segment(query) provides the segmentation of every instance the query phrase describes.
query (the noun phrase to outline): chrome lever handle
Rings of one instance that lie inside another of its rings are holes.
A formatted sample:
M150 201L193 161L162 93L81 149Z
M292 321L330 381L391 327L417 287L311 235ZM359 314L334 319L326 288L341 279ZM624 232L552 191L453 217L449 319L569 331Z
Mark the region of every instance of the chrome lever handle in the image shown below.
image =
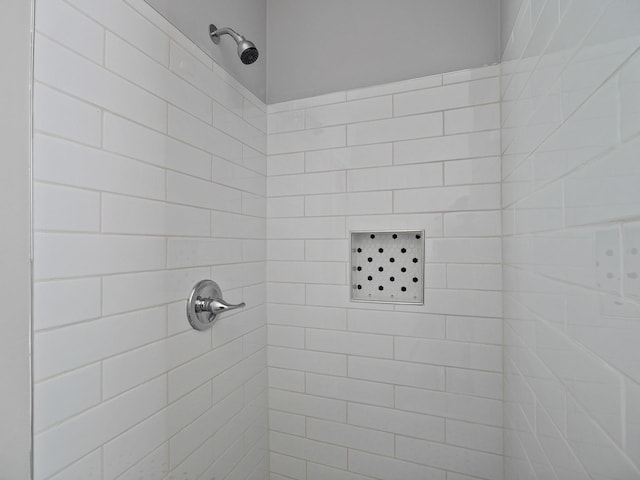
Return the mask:
M244 302L237 304L230 304L223 300L221 290L217 283L210 280L202 280L195 285L187 301L187 315L189 322L194 329L202 331L210 327L215 321L218 315L227 311L238 309L247 306Z
M218 298L211 298L201 299L199 296L196 302L196 312L200 313L200 312L204 311L216 314L232 310L241 308L246 306L245 301L238 304L231 304L227 303L223 300Z

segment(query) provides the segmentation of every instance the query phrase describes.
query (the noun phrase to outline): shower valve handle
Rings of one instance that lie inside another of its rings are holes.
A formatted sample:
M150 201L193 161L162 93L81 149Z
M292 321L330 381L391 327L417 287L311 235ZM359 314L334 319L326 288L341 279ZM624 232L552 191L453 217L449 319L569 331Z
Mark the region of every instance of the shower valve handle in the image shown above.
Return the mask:
M210 327L215 321L218 315L225 312L241 308L247 306L244 302L237 304L230 304L222 299L222 293L220 288L217 283L210 280L202 280L195 285L187 301L187 317L189 322L194 329L202 331Z
M244 307L247 305L243 302L236 304L230 304L219 298L207 298L203 299L199 296L196 300L195 307L197 313L203 312L208 312L216 314Z

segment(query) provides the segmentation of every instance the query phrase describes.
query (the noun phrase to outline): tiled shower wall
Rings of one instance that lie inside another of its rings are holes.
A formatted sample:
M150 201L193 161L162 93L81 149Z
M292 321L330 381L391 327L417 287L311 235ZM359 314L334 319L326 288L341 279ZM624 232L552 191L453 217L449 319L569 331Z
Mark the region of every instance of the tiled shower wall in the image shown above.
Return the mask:
M501 217L500 213L499 66L476 69L269 106L267 209L270 464L272 480L385 479L420 478L458 480L473 478L502 479ZM426 252L424 306L349 302L349 231L425 230Z
M35 251L34 279L35 479L74 479L263 479L268 476L266 367L265 240L266 107L233 80L141 0L44 0L36 2L34 179ZM198 333L189 327L183 306L193 284L206 277L217 280L229 302L247 301L247 308L221 318L212 330Z
M640 2L633 0L509 1L507 6L518 13L504 55L502 83L504 247L505 385L505 477L511 479L640 479L640 151Z

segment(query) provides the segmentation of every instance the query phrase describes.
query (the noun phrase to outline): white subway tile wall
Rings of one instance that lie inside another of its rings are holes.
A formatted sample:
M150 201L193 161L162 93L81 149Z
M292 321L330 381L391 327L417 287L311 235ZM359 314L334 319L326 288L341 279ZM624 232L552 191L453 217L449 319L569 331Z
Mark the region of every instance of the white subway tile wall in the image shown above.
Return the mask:
M349 479L474 478L492 480L502 479L502 389L500 143L499 65L269 106L267 205L268 352L271 479ZM349 302L349 231L426 230L425 305L396 305Z
M266 106L214 66L212 61L142 0L56 0L37 2L36 21L34 111L34 380L34 479L87 479L268 478L266 275ZM183 304L194 284L203 278L215 278L230 302L247 301L247 308L219 319L213 331L197 332L188 326ZM344 282L344 267L326 277ZM319 264L300 274L311 279Z
M638 221L640 217L640 143L639 138L640 2L622 0L565 2L557 0L542 2L508 0L519 12L512 32L502 32L508 39L502 67L503 243L505 404L504 409L505 479L640 478L638 405L640 384L640 330Z

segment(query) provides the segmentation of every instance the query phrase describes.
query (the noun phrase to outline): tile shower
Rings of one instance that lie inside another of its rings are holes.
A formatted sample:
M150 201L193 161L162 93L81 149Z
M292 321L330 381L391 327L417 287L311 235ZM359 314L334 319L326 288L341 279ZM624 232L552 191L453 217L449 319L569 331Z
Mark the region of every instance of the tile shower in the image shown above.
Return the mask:
M638 335L638 248L640 209L637 133L640 129L638 37L631 24L640 17L634 1L520 2L503 64L265 106L141 0L51 0L37 2L34 101L34 377L35 479L57 479L397 479L640 478L640 388L634 341ZM424 231L424 304L350 303L350 232ZM184 298L201 278L214 278L232 303L247 302L247 308L227 315L208 332L191 331L184 315ZM613 36L610 25L629 26Z

